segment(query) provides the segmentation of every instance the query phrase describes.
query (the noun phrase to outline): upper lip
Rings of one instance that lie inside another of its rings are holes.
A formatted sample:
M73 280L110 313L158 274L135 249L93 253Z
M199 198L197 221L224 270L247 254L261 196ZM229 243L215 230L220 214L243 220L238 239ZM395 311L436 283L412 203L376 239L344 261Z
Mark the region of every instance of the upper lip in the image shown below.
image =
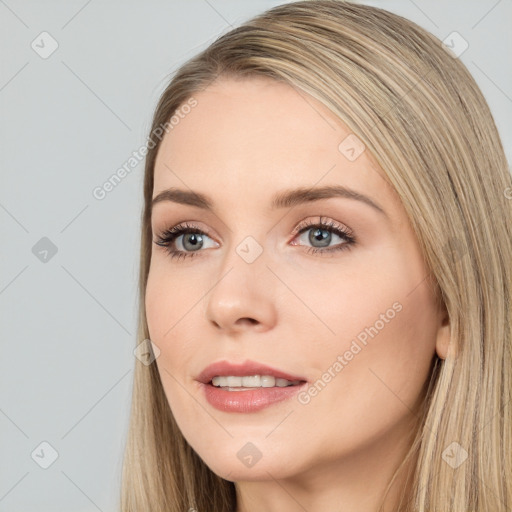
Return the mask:
M226 361L220 361L209 365L200 373L196 380L205 384L207 384L216 376L240 376L263 375L268 375L289 380L290 381L307 381L303 377L293 375L281 370L253 361L249 360L241 364L237 364Z

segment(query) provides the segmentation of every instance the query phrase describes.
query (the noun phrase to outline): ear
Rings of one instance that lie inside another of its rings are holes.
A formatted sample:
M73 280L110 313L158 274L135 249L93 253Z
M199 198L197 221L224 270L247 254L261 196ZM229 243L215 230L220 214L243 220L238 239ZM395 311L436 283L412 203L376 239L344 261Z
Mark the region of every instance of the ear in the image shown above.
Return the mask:
M438 357L442 359L446 359L448 355L455 356L455 354L451 345L450 327L449 316L445 305L443 304L440 309L439 318L439 323L436 340L436 350Z

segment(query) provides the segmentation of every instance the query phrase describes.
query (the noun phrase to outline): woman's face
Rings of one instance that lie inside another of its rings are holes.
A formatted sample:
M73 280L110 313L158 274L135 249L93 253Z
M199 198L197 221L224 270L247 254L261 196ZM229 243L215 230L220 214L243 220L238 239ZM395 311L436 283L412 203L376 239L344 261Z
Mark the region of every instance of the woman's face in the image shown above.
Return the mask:
M354 135L315 99L284 84L261 78L240 80L222 79L198 94L180 112L162 142L156 162L153 199L168 189L183 191L155 202L151 219L154 242L167 230L180 225L190 231L180 234L166 246L154 244L145 298L150 339L161 351L156 361L169 405L183 435L208 466L220 476L235 481L291 477L350 461L356 468L372 467L392 459L395 448L410 432L415 409L421 398L436 349L439 354L446 342L448 329L434 300L434 294L419 246L402 205L373 157L361 147ZM217 375L238 376L259 374L266 378L220 380L220 386L265 385L256 389L221 389L200 381ZM272 368L213 369L209 374L202 373L211 363L227 362L237 366L249 361ZM279 377L278 371L302 382L295 386L280 387L270 377ZM206 202L191 198L193 192L206 197Z

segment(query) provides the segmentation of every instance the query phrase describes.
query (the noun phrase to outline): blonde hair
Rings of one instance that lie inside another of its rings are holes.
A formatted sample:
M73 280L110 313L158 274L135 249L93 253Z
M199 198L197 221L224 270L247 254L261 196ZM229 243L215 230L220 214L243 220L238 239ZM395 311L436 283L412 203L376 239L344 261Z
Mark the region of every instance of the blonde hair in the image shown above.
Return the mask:
M223 35L178 70L161 97L154 114L151 133L167 123L180 106L219 77L237 78L261 76L286 83L324 103L366 145L399 195L406 210L450 320L451 350L445 360L435 358L417 429L406 461L417 456L409 495L403 495L397 511L495 512L512 509L511 308L512 216L511 181L504 150L489 107L469 71L435 37L409 20L377 8L334 0L312 0L279 5ZM121 500L122 512L183 512L192 507L198 511L233 512L236 508L235 486L212 472L186 442L173 417L155 364L146 366L136 361L130 425L123 466ZM149 338L144 300L152 247L150 219L154 165L160 142L148 151L145 166L139 285L140 314L137 343ZM454 453L459 463L467 453L467 459L459 465L450 462Z

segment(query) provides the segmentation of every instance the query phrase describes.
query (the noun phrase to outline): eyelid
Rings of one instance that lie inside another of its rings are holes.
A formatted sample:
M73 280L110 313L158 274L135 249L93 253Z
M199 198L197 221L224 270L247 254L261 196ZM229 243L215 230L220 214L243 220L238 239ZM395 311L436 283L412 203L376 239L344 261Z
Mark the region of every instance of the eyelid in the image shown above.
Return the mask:
M222 240L222 238L218 236L214 230L206 226L203 222L191 220L191 221L185 220L187 221L171 222L173 223L162 222L163 226L161 228L156 226L152 230L153 235L161 235L167 233L171 231L174 232L180 230L187 230L187 229L200 231L205 234L211 238L215 241Z
M354 231L346 225L338 221L334 221L331 217L321 215L313 218L316 220L307 217L296 224L292 231L290 240L292 240L299 234L303 232L306 228L316 226L321 224L325 227L335 228L339 229L349 236L354 237ZM218 243L218 240L222 240L222 237L218 237L216 233L212 234L212 230L209 228L201 227L202 222L198 221L184 221L170 224L160 229L152 228L152 232L155 234L159 233L163 234L169 231L175 231L179 228L184 230L188 229L201 231Z
M341 231L349 237L355 238L353 230L346 225L340 222L336 221L329 217L323 216L317 216L318 220L312 220L309 218L298 223L291 233L294 238L308 228L315 227L321 225L325 228L337 229Z

